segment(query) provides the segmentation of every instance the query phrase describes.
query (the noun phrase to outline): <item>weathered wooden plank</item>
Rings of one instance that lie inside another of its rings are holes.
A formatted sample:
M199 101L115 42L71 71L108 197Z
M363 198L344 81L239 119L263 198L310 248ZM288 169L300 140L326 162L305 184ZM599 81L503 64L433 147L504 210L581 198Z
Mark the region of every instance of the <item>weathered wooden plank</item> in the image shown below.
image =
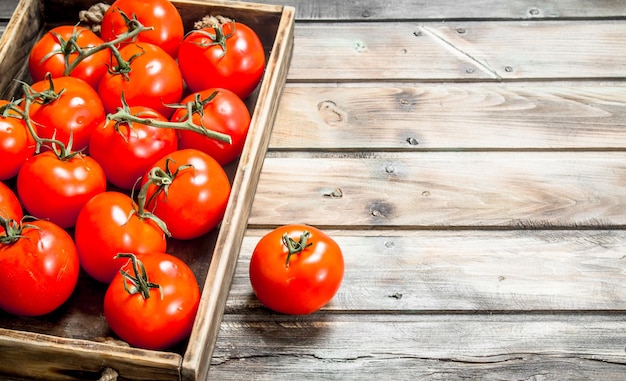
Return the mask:
M290 315L226 315L208 377L215 380L251 379L258 380L329 379L455 380L461 379L500 380L540 379L561 380L623 380L626 375L624 348L626 325L621 315L428 315L318 314L295 319Z
M296 6L298 20L361 20L436 19L525 19L548 18L597 18L601 17L614 18L626 16L626 5L619 1L604 1L600 4L596 2L587 0L545 0L540 2L527 0L511 0L506 2L497 0L468 0L464 1L452 0L427 1L413 0L396 0L389 2L373 0L338 1L326 0L249 0L255 2L289 5Z
M323 310L336 312L393 311L397 313L440 311L464 312L481 311L555 311L626 310L626 291L623 286L626 238L624 230L488 231L465 230L391 231L361 231L351 232L327 230L342 248L345 262L345 276L337 295ZM248 230L242 247L227 306L226 313L241 313L263 307L254 296L248 274L248 266L254 247L266 230Z
M512 0L504 2L497 0L469 0L461 2L455 0L425 1L415 0L395 0L391 3L387 3L377 0L336 1L332 0L247 0L247 2L296 6L298 20L383 20L416 19L420 20L431 19L529 19L552 18L618 18L626 16L626 7L621 1L603 1L600 7L597 2L586 0L551 0L539 2L527 0ZM0 5L0 18L8 18L19 0L1 0Z
M626 85L620 82L576 83L443 84L417 84L401 86L397 84L352 86L348 87L308 87L294 84L285 89L272 135L271 148L285 150L297 149L360 150L505 149L601 149L626 147L626 135L623 131L623 123L626 118Z
M279 225L290 222L304 222L316 225L359 228L403 226L409 228L477 227L530 228L561 227L589 227L624 226L626 222L626 152L429 152L306 154L287 154L282 157L266 157L249 222L253 226Z
M395 80L401 81L422 80L434 81L449 80L508 80L562 78L614 78L626 76L626 51L622 48L626 37L626 23L620 20L595 20L582 22L569 21L489 22L446 22L442 23L416 22L348 23L310 23L297 25L294 57L289 76L290 81L329 82ZM579 37L582 29L585 34L584 40Z

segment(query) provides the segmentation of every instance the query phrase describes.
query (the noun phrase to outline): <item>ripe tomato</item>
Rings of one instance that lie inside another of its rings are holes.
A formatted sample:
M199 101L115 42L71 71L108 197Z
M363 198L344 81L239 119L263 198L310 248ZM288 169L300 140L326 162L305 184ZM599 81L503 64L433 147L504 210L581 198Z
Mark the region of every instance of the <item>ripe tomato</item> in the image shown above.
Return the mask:
M0 182L0 219L19 221L22 219L23 215L22 207L19 200L11 188L10 188L2 182ZM0 225L0 235L5 231L4 226Z
M53 138L62 142L67 146L71 132L73 142L72 149L78 151L85 149L88 145L91 133L106 117L103 105L96 91L86 82L78 78L66 77L52 78L52 89L48 79L33 84L32 89L36 92L56 93L53 99L45 99L43 104L34 101L30 106L29 114L40 138L52 139Z
M215 228L223 218L230 193L231 188L229 180L224 170L217 161L205 153L194 149L185 149L172 152L161 159L152 167L160 169L146 174L142 180L142 186L150 181L150 175L156 173L170 185L160 186L151 183L147 189L147 198L148 202L146 208L166 223L173 238L184 240L195 238L204 234Z
M52 151L47 151L28 158L24 163L17 176L17 191L18 195L29 214L41 219L48 219L65 229L74 226L81 208L94 196L106 190L106 177L100 165L91 157L78 153L69 158L60 158Z
M107 191L96 196L87 202L79 214L75 228L75 240L82 267L89 276L103 283L109 283L117 273L126 260L113 259L118 253L123 252L143 253L157 251L165 251L167 247L166 235L161 227L138 211L138 205L127 195L113 191Z
M140 123L119 123L114 120L108 120L103 123L92 133L89 146L90 154L103 168L109 182L118 187L129 191L152 166L155 162L165 155L178 149L178 136L174 129L154 127ZM168 121L165 117L150 108L139 106L129 108L129 114L142 118L148 118L160 121Z
M253 30L244 24L237 22L230 22L215 28L205 28L188 33L181 44L178 55L178 61L185 81L190 90L194 92L214 87L229 89L243 99L247 98L260 82L265 66L265 53L261 41Z
M0 180L7 180L16 176L19 170L26 158L32 156L35 151L35 142L28 130L24 120L17 116L17 113L8 109L9 102L5 100L0 100L0 164ZM5 112L7 116L3 116Z
M133 43L119 50L124 60L129 62L128 69L122 69L118 66L104 75L99 84L98 91L104 105L105 110L109 113L115 112L117 108L122 106L122 93L129 106L143 106L150 107L166 117L170 117L174 110L165 104L176 104L181 100L183 92L183 80L177 62L162 49L155 45L147 43Z
M81 26L67 25L62 25L54 28L42 36L35 44L31 50L28 63L30 73L33 81L35 82L44 80L48 72L54 77L70 76L82 79L96 89L100 79L107 70L107 66L110 62L111 54L109 49L104 49L87 57L82 61L70 72L66 72L80 54L76 47L77 46L84 50L103 45L103 40L90 30Z
M121 270L111 282L105 295L104 304L104 312L106 320L113 332L130 345L147 349L162 350L170 347L189 336L194 322L200 299L200 291L194 273L182 260L163 251L136 255L130 254L131 258L123 267L124 275Z
M38 220L25 223L9 234L0 233L0 287L0 308L12 314L24 316L40 316L51 312L58 308L70 297L76 286L79 273L79 261L74 244L70 235L64 230L50 221Z
M231 144L208 137L190 130L182 130L178 132L180 137L179 148L193 148L205 152L217 160L221 165L225 165L233 161L241 154L247 135L250 123L250 114L244 102L235 94L229 90L223 89L209 89L186 96L180 103L194 102L192 119L195 124L204 126L209 129L229 135L231 139ZM177 122L188 119L186 108L178 108L172 116L170 121Z
M267 307L277 312L289 314L307 314L317 311L331 300L339 289L344 273L344 264L342 252L337 243L325 233L314 227L300 224L291 224L282 226L266 234L257 244L252 254L249 269L251 285L258 299Z
M148 27L153 27L153 30L141 32L138 36L136 40L140 42L148 42L159 46L165 50L169 55L175 58L181 41L184 35L184 29L181 16L176 7L168 0L116 0L104 14L101 24L101 37L106 41L111 41L117 38L121 34L128 31L126 22L121 12L122 12L129 18L136 16L143 26Z

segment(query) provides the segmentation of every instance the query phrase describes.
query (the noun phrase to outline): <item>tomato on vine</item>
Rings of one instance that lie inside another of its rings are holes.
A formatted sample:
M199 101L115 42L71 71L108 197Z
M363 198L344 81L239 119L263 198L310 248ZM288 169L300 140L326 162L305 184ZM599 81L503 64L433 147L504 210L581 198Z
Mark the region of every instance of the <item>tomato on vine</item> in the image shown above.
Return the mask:
M261 79L265 68L265 52L262 44L256 33L248 26L239 22L229 21L223 22L219 20L210 22L214 25L200 29L194 30L187 34L181 43L178 55L178 60L184 80L191 91L196 92L211 88L227 88L243 99L247 98L257 86Z
M178 137L176 129L155 127L150 123L118 121L113 118L109 118L93 131L89 145L90 154L103 168L110 183L122 189L131 190L146 172L150 170L152 165L163 156L178 149ZM167 122L166 118L157 112L147 107L141 106L128 107L128 113L139 118Z
M192 270L180 259L163 251L144 254L122 253L117 256L127 261L111 282L106 292L104 302L104 314L107 322L115 334L131 345L141 348L159 350L166 349L186 338L191 332L199 304L200 296L199 286Z
M146 186L146 208L154 213L158 217L165 222L173 238L184 240L198 237L214 229L221 221L225 212L231 189L229 178L220 164L206 153L193 149L182 149L167 155L154 164L152 170L145 174L142 180L142 187Z
M20 169L17 178L17 193L27 212L31 215L41 219L48 219L65 229L75 225L78 215L83 206L94 196L106 190L106 176L101 166L93 158L77 152L64 156L51 150L28 158Z
M102 78L98 87L98 92L107 113L114 113L118 108L123 106L122 97L123 95L128 106L143 106L150 107L164 116L169 118L174 110L166 105L179 103L183 94L183 79L177 62L157 45L143 42L139 42L123 46L119 52L122 60L116 62Z
M339 289L344 273L344 262L342 252L338 244L328 235L315 227L299 224L290 224L279 227L263 236L257 244L252 254L249 266L250 281L257 298L267 307L278 312L288 314L307 314L317 311L329 302Z
M15 111L17 105L6 100L0 100L0 164L0 180L7 180L16 176L24 161L35 153L36 146L35 141L29 132L22 115Z
M82 267L88 275L102 283L110 283L125 260L115 259L116 253L123 252L144 253L165 251L167 247L167 228L154 218L128 195L114 191L108 191L95 196L87 202L80 212L75 227L75 240Z
M231 137L231 141L227 142L206 136L202 136L197 132L189 130L180 131L179 148L192 148L205 152L217 160L222 166L232 162L241 154L247 136L251 118L246 105L238 96L229 90L213 88L205 90L188 95L181 103L186 104L190 102L193 106L191 107L192 113L191 118L195 124L201 125ZM189 110L185 108L178 108L171 117L172 121L179 122L189 118Z
M80 265L75 246L70 235L63 229L50 221L40 220L21 222L0 218L0 222L6 230L0 234L0 285L0 308L12 314L23 316L38 316L47 314L55 310L68 300L75 289L78 279Z
M42 36L31 49L28 62L28 66L31 77L34 82L43 81L48 73L55 77L70 76L80 78L96 89L100 79L106 71L111 58L111 53L109 49L103 49L88 56L79 62L75 62L81 52L101 45L105 42L89 29L80 26L68 25L62 25L53 28Z
M70 135L72 140L71 148L76 151L84 150L88 145L91 133L97 126L105 120L105 110L98 94L88 83L81 79L69 76L53 78L49 77L32 85L25 96L35 99L30 103L28 114L36 130L36 134L41 138L58 140L66 146L70 145Z
M3 218L7 220L11 220L20 221L23 217L23 212L22 207L19 200L16 195L11 188L2 182L0 182L0 218ZM4 233L4 226L0 225L0 234Z
M111 41L129 30L128 21L134 17L144 26L153 28L152 30L140 32L135 41L146 42L159 46L173 58L177 56L178 49L184 35L184 28L181 16L176 7L168 0L116 0L108 9L103 16L101 24L101 37L106 41Z

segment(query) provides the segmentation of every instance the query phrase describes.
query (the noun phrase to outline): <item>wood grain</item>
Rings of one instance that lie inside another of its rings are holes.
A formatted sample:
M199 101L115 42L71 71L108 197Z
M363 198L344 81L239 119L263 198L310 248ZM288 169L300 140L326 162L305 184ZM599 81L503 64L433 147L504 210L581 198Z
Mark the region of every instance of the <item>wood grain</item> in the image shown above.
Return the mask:
M336 1L324 0L247 0L245 2L295 6L296 10L296 16L298 20L352 20L359 21L382 20L467 19L516 19L525 20L529 19L580 18L609 18L626 16L626 9L623 4L618 1L603 1L599 7L597 2L584 0L546 0L539 2L527 0L512 0L505 2L497 0L469 0L460 2L456 0L424 1L416 0L394 0L391 6L377 0ZM19 0L1 0L0 5L0 18L7 18Z
M620 1L602 2L601 7L597 2L582 0L545 0L540 2L527 0L511 0L506 2L495 0L468 0L464 1L452 0L427 1L413 0L394 0L391 4L377 0L333 1L324 0L249 0L255 2L296 6L298 20L351 20L358 21L446 19L517 19L524 20L529 19L621 17L626 16L626 9Z
M622 226L626 224L626 197L625 186L626 152L455 152L357 153L307 155L297 157L295 153L266 158L249 222L253 226L277 225L294 222L304 222L314 225L349 228L400 227L407 229L435 228L494 227L514 229L537 228L569 228Z
M626 147L626 136L623 132L623 122L626 118L626 87L622 82L569 83L448 84L394 84L308 87L300 84L293 84L286 88L280 104L280 112L274 126L270 145L272 150L300 150L304 149L333 150L411 150L470 149L620 149Z
M296 40L289 80L299 82L329 82L398 80L403 81L419 80L430 81L454 80L461 81L490 80L495 81L559 78L594 79L626 77L626 52L622 48L626 33L626 23L613 20L593 20L584 22L566 21L489 22L430 22L331 23L297 24L296 29ZM582 29L586 39L578 38ZM311 59L312 52L316 52L315 59Z
M288 380L299 377L306 371L307 377L317 379L357 379L375 377L398 380L451 380L470 379L493 380L548 379L593 380L599 376L604 380L624 380L624 348L626 325L620 315L456 315L319 314L297 318L263 314L229 315L225 317L209 376L215 380L232 380L246 377L258 380Z
M416 313L420 314L450 312L465 313L479 312L596 311L626 310L626 291L623 286L626 237L624 230L582 230L574 231L532 230L492 231L458 230L398 231L343 231L331 229L326 232L334 238L343 251L346 269L344 279L336 297L324 308L324 312ZM250 310L258 311L264 309L252 292L248 272L248 266L254 247L267 230L249 230L243 243L227 306L227 313L242 314Z

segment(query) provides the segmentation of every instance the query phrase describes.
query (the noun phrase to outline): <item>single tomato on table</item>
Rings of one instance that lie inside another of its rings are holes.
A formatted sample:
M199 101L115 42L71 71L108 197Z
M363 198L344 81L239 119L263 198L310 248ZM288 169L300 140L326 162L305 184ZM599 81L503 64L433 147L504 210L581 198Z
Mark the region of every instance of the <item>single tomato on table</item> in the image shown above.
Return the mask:
M230 180L221 165L209 155L201 151L193 149L181 149L165 156L157 162L149 172L142 178L142 188L147 185L146 197L147 201L146 208L165 222L173 238L184 240L198 237L214 229L221 221L225 212L231 189Z
M29 157L22 166L17 177L17 193L27 213L41 219L48 219L63 228L69 228L75 225L79 213L84 205L94 196L105 191L107 186L106 177L102 168L92 157L79 153L73 153L66 156L59 156L56 152L51 150Z
M194 30L187 34L181 43L178 55L178 60L184 80L192 93L210 88L225 88L231 90L242 99L247 98L254 90L261 80L265 67L265 52L262 44L257 34L248 26L239 22L232 21L210 27Z
M165 155L178 149L178 136L175 129L156 127L138 122L123 122L108 119L98 127L92 133L89 145L90 154L103 168L110 183L124 190L131 190L156 161ZM157 112L147 107L141 106L135 106L128 109L130 115L140 118L166 122L166 118Z
M115 334L131 345L145 349L162 350L170 347L188 337L191 332L200 300L199 286L192 270L180 259L170 254L162 252L143 254L121 253L120 257L127 261L111 282L106 292L104 302L104 314L107 322Z
M230 143L200 134L191 130L179 130L179 145L180 149L191 148L205 152L214 158L222 165L228 164L235 160L241 153L248 133L251 117L246 105L238 96L229 90L213 88L190 94L182 100L181 105L189 102L193 105L191 119L196 125L201 125L208 129L230 136ZM178 108L171 117L171 122L179 122L189 119L188 108Z
M0 290L0 308L12 314L23 316L38 316L47 314L55 310L68 300L77 285L80 266L75 246L70 235L57 225L49 221L41 220L19 223L14 220L8 230L0 234Z
M181 73L176 60L167 54L163 49L156 45L143 42L138 42L124 46L120 51L123 62L116 62L102 78L98 87L98 92L107 113L114 113L118 108L123 106L122 99L123 95L128 106L144 106L149 107L168 118L173 114L174 110L166 105L171 104L177 104L182 98L184 85Z
M254 249L249 266L249 274L252 287L258 299L267 307L277 312L288 314L310 314L320 309L332 299L338 290L342 281L344 272L344 262L342 252L338 244L328 235L315 227L299 224L290 224L279 227L263 236Z
M43 81L48 73L55 77L70 76L80 78L96 89L100 79L107 70L111 57L110 49L106 48L88 55L77 64L76 60L80 55L101 45L105 42L97 35L87 28L75 25L60 25L45 33L35 44L31 50L28 62L29 71L34 82Z
M85 204L77 218L75 229L75 240L82 267L88 275L100 282L109 284L126 260L114 258L118 253L123 252L143 253L165 251L167 247L167 237L163 227L153 220L148 212L142 209L128 195L114 191L107 191L94 197Z

